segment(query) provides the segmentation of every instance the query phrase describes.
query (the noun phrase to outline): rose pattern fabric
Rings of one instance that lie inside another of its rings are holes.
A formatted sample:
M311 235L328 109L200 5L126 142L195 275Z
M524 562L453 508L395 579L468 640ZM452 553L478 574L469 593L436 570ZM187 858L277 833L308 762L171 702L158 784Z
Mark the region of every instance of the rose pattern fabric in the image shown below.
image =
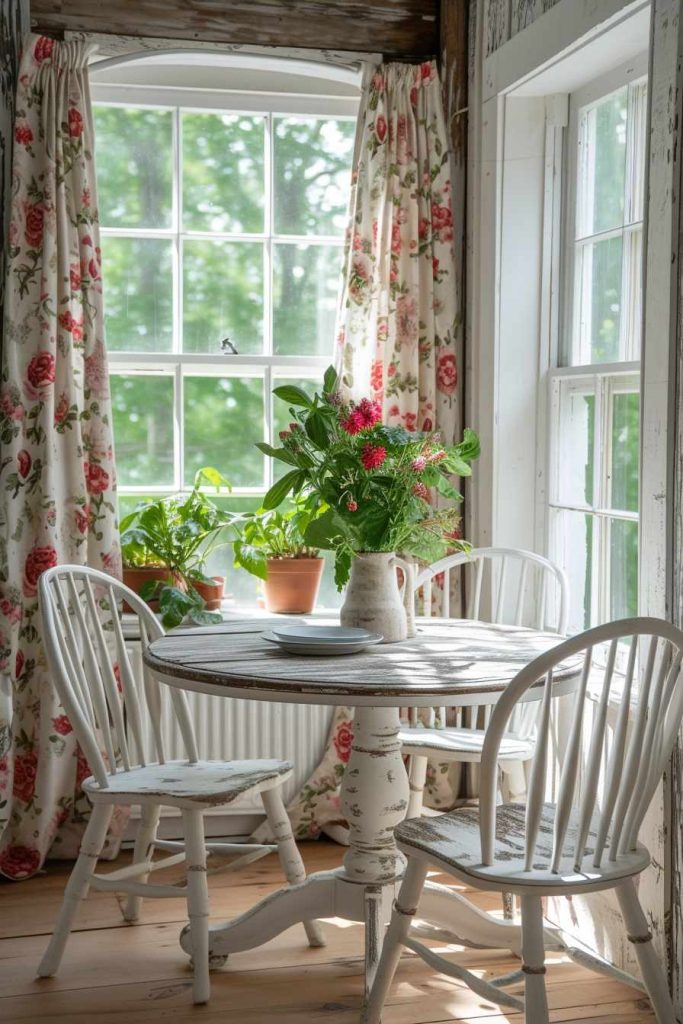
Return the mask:
M361 99L345 253L344 283L337 325L338 359L346 395L357 400L367 396L381 402L384 422L411 430L440 430L446 443L455 443L460 426L456 342L459 302L455 265L449 146L437 66L433 61L412 65L394 63L379 65L370 76ZM299 839L316 837L324 830L339 839L344 818L340 810L339 786L350 752L353 712L350 708L337 708L323 759L288 809ZM461 769L458 764L431 764L424 798L429 805L444 810L457 802ZM437 615L444 578L433 582L431 612Z
M120 563L115 506L115 481L108 375L103 330L102 289L91 114L86 66L92 48L81 42L61 43L34 34L26 38L20 69L14 135L13 194L10 220L0 406L0 552L4 569L0 591L0 870L10 878L28 877L39 869L47 855L75 856L89 804L78 788L89 771L54 691L41 642L37 592L40 575L51 566L67 563L88 564L118 575ZM109 850L117 849L115 831L123 829L125 818L117 814Z

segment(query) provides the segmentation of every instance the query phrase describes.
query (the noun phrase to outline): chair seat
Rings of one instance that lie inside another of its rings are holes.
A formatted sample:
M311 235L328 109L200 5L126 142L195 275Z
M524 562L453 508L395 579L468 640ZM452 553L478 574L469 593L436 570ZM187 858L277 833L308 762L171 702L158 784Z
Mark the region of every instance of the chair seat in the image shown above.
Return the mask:
M292 771L292 764L286 761L285 760L201 761L192 764L187 761L173 761L162 764L157 763L124 771L109 777L108 788L100 787L92 776L83 782L83 789L91 800L110 800L117 803L157 803L181 807L213 806L230 803L253 788L267 789L284 781Z
M482 730L455 727L440 729L421 727L400 729L399 738L405 754L427 755L433 754L443 758L466 762L480 762L486 731ZM499 760L528 760L534 755L534 741L521 739L511 734L506 734L501 741Z
M493 866L484 866L481 862L481 850L478 808L462 808L431 818L413 818L405 821L396 828L395 835L400 849L409 856L417 856L443 867L447 871L479 887L510 892L522 892L533 887L557 893L564 888L574 893L583 888L596 890L613 886L616 879L637 874L650 864L650 854L640 843L636 850L621 856L613 863L605 852L601 867L597 868L592 863L596 834L591 828L586 844L586 853L577 872L569 857L562 861L558 873L551 872L548 866L552 854L555 805L548 803L543 805L536 851L536 866L530 871L524 871L524 823L526 808L521 804L504 804L497 808L496 836ZM571 851L578 828L578 815L570 817L565 848Z

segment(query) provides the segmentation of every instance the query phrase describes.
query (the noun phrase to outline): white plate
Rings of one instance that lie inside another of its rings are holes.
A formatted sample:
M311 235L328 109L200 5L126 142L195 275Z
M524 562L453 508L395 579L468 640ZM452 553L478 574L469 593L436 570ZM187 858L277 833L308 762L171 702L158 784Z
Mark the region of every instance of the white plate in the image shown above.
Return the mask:
M309 645L314 643L337 644L343 644L364 642L375 638L379 634L372 633L364 629L352 627L312 625L303 623L272 628L273 634L283 641L304 643Z
M275 644L286 652L301 656L326 657L348 655L362 652L367 648L382 642L383 638L380 634L371 634L369 638L354 641L325 643L318 641L313 643L291 642L280 638L270 631L262 634L263 639Z

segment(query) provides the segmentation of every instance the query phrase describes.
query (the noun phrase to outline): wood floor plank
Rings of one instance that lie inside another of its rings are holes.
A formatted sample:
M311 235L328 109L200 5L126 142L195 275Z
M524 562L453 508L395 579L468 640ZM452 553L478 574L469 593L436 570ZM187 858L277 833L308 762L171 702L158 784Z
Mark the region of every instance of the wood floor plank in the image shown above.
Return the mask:
M184 900L144 902L141 924L133 926L123 923L115 895L94 892L80 908L78 930L72 935L59 977L37 981L33 975L60 903L69 865L50 865L47 875L21 884L0 886L0 929L9 937L0 942L0 1019L7 1024L128 1024L197 1024L254 1024L357 1024L362 990L362 927L337 919L325 925L329 945L321 949L308 949L301 928L292 928L259 949L232 955L225 968L212 974L212 998L208 1007L191 1007L191 980L187 959L178 946L179 927L185 919ZM465 987L435 973L410 953L400 963L383 1024L522 1024L522 1017L483 1000ZM647 1001L637 990L589 972L555 953L548 956L548 989L552 1024L652 1024L654 1018ZM211 877L212 917L216 921L242 911L282 883L277 860L271 856L237 874ZM485 977L515 969L520 963L505 952L440 946L440 951ZM344 850L327 842L303 845L308 871L328 869L339 863ZM500 899L496 894L468 893L482 908L500 912Z

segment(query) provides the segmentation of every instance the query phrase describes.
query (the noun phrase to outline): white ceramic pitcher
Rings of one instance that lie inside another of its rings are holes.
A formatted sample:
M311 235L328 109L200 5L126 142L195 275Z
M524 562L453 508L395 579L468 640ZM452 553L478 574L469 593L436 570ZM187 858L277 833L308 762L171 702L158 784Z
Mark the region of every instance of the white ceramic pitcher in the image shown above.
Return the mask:
M358 553L352 562L351 573L340 615L340 621L343 626L363 628L383 635L385 643L399 642L408 636L408 619L403 595L408 595L412 601L412 584L414 576L414 566L397 557L394 552ZM403 584L399 588L396 567L401 567L403 574Z

